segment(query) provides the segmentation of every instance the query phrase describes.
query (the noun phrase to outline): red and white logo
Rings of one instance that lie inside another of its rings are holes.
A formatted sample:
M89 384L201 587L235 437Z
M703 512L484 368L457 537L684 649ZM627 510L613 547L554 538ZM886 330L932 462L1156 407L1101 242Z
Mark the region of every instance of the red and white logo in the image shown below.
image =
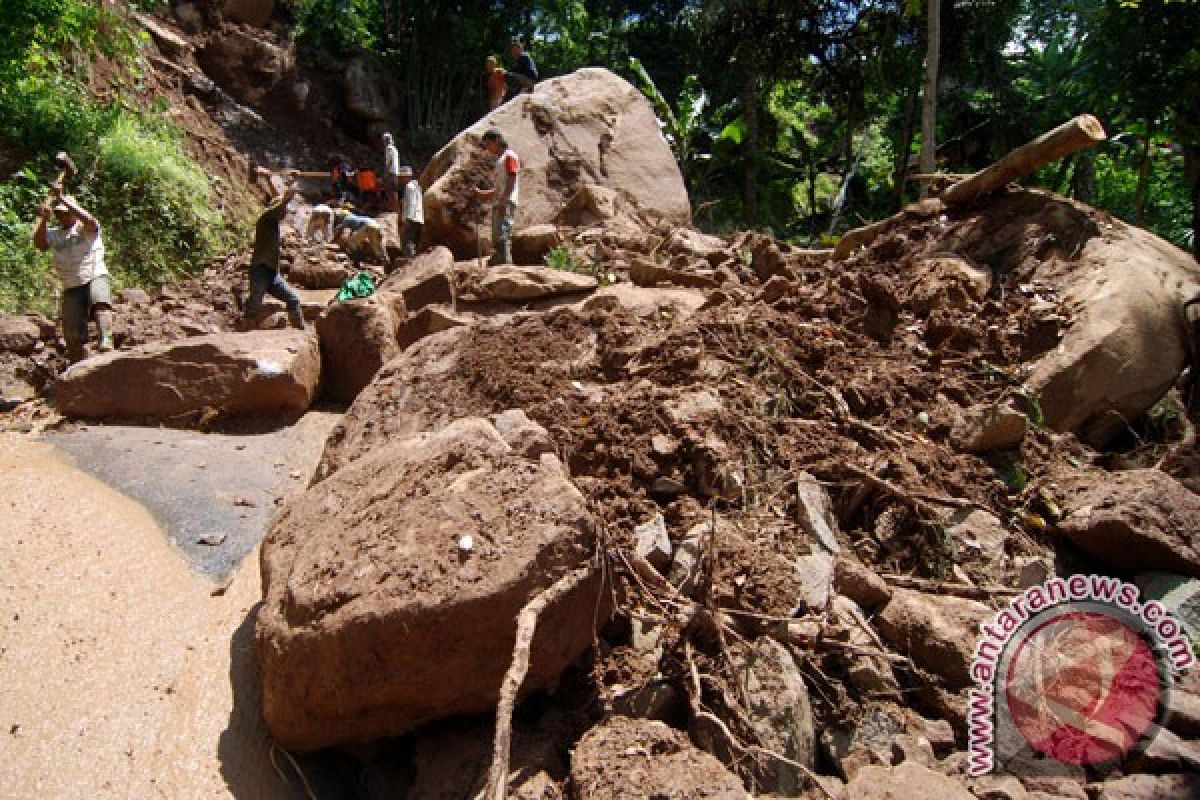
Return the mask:
M1173 672L1182 672L1196 661L1183 627L1158 602L1141 603L1137 587L1114 578L1076 575L1052 580L1026 590L983 625L970 671L977 684L969 693L968 721L970 745L968 772L976 775L1016 766L1031 757L1078 765L1100 765L1117 762L1151 742L1165 721Z

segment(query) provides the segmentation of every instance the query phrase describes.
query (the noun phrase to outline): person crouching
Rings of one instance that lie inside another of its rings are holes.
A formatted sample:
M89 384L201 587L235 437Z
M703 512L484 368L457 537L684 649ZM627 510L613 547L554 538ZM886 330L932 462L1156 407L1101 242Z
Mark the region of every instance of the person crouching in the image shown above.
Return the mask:
M335 209L334 242L341 244L357 263L360 253L364 246L385 266L388 262L388 257L383 244L383 234L381 225L373 218L351 213L345 209Z

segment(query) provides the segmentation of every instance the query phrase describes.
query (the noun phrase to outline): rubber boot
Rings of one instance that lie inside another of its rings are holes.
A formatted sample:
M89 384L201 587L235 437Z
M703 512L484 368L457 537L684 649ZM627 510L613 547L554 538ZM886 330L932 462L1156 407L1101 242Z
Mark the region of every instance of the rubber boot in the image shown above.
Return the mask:
M301 330L308 330L303 316L302 309L288 310L288 318L292 327Z
M110 352L114 349L113 335L112 330L113 312L110 310L98 310L94 313L99 334L99 340L97 346L97 351L101 353Z

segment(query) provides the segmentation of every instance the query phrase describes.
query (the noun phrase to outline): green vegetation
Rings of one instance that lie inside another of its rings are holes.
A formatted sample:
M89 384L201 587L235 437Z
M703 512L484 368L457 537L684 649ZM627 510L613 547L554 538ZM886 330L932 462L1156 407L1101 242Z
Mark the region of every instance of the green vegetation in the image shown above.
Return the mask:
M408 157L419 162L484 113L482 61L489 52L507 62L510 37L524 36L544 78L587 66L605 66L625 76L649 98L685 177L699 225L712 231L757 228L800 244L826 246L848 229L892 213L917 195L907 173L920 148L927 4L914 0L631 0L514 0L499 10L492 0L462 0L447 14L444 4L393 0L282 0L279 11L292 25L301 63L330 72L357 58L397 79L388 89L398 100L398 129ZM1096 114L1111 140L1031 175L1026 182L1078 198L1195 250L1200 182L1200 20L1195 0L999 0L987 3L942 3L936 135L940 171L971 172L1080 112ZM122 86L101 103L84 90L92 52L133 69L142 37L123 18L127 6L74 0L24 0L0 17L0 206L0 308L28 307L47 302L44 260L28 246L28 228L58 149L70 151L85 174L71 189L102 218L118 283L153 283L191 271L222 245L224 233L205 176L191 165L170 128L122 100ZM162 9L162 0L141 0L128 7Z
M59 149L70 153L81 172L65 188L98 217L103 227L109 268L117 286L153 286L199 269L228 242L228 224L216 210L207 174L185 154L179 134L170 125L125 103L119 91L108 103L96 100L87 92L88 53L96 52L136 77L136 58L142 39L119 13L108 6L76 0L29 0L0 19L0 165L9 179L0 186L0 311L29 310L52 311L52 282L48 256L34 250L29 240L36 211L55 172L51 158Z
M592 277L602 286L610 285L613 281L613 277L607 272L601 259L594 257L589 265L575 255L569 248L563 245L559 245L549 251L544 258L544 262L549 268Z

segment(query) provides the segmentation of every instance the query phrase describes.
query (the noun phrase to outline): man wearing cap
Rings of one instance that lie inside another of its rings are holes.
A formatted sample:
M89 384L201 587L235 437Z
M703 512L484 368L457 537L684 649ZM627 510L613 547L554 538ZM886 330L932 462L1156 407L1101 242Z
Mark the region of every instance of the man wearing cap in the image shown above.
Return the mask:
M256 221L254 248L250 266L250 295L243 309L243 325L251 328L256 322L264 295L269 294L285 304L291 325L298 329L305 329L300 299L288 285L279 272L281 225L289 203L296 193L294 170L289 172L290 180L281 196L270 179L270 172L260 166L255 173L256 177L266 177L271 201Z
M412 168L404 165L400 170L399 178L403 189L402 229L403 255L410 258L415 256L420 243L424 220L423 209L423 195L420 185L414 177Z
M383 140L385 147L385 181L384 186L387 196L389 211L396 212L400 210L399 205L398 191L400 185L399 181L400 163L398 150L394 144L392 133L383 133Z
M99 334L97 350L105 353L113 349L112 325L113 317L110 282L104 258L105 250L98 221L69 196L63 194L58 184L51 187L51 200L40 207L33 233L33 243L40 251L51 251L55 270L63 287L60 308L60 314L69 360L73 363L85 358L89 319L95 318ZM47 222L52 213L58 224L48 227Z
M482 200L491 200L492 218L493 265L511 263L511 239L518 201L520 160L516 153L510 149L504 135L494 128L484 133L482 143L489 154L496 158L494 173L494 186L490 189L475 188L475 195Z

